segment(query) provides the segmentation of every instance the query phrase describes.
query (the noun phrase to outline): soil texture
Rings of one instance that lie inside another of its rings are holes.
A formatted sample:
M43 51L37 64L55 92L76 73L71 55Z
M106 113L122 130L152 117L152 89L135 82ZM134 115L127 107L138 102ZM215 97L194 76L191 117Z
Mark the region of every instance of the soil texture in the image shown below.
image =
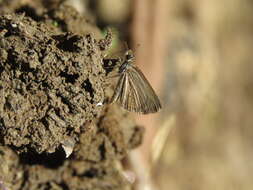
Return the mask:
M22 1L1 1L0 8L0 120L0 189L25 190L75 190L130 189L130 185L123 175L124 170L121 163L122 159L127 156L128 150L137 147L141 142L143 131L142 127L136 126L131 116L115 105L108 105L111 90L108 84L107 72L103 66L109 60L104 60L105 51L110 47L112 35L109 31L104 38L100 33L98 28L84 16L80 15L75 9L59 1L37 1L27 4Z

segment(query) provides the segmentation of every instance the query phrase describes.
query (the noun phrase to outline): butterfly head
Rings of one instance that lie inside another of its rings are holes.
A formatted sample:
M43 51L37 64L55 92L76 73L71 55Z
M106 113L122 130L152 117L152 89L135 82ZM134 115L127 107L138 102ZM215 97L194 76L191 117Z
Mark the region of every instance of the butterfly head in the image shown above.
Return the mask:
M132 61L133 63L134 57L133 52L130 50L128 50L125 54L125 58L121 65L120 65L119 69L119 73L122 73L126 71L127 69L131 64Z
M125 57L126 62L132 62L134 59L134 55L132 51L133 50L128 50L127 52L126 50Z

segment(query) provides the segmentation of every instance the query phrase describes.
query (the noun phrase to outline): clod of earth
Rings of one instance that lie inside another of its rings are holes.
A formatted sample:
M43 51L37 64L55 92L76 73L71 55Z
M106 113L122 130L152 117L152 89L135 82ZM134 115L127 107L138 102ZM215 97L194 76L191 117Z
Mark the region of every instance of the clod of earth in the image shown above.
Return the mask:
M143 129L135 125L130 117L116 107L106 105L107 98L106 72L103 67L104 52L110 45L111 37L110 33L103 39L99 40L92 35L92 27L71 7L61 6L56 10L50 10L50 15L37 15L37 19L13 13L0 16L0 146L0 179L0 183L13 190L54 189L122 189L127 186L126 180L122 177L118 165L120 160L126 156L127 150L138 146L142 140ZM76 28L86 24L91 32L79 33L69 29L69 20L76 20ZM58 20L60 25L57 29L53 29L52 14L55 20L58 15L64 15L65 10L69 10L69 15ZM66 154L71 154L70 158L66 160Z
M103 102L105 98L104 91L104 71L102 65L102 60L103 56L98 43L90 34L84 36L71 34L72 33L60 34L52 33L46 25L34 21L28 17L17 15L5 15L0 18L0 25L2 29L0 45L1 47L0 76L0 94L1 100L0 104L1 134L3 144L15 147L18 151L23 152L30 148L34 149L37 153L46 152L55 152L55 149L68 137L76 139L85 124L92 121L96 115L100 114L102 107L95 106L100 102Z

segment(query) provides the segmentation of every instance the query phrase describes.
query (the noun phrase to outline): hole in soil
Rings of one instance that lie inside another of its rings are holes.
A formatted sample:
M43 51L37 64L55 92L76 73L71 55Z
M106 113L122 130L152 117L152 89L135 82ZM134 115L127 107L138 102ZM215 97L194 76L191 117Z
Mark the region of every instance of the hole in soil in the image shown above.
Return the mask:
M106 149L105 148L105 144L104 143L100 145L99 148L101 159L101 160L105 160L105 155Z
M79 74L67 74L66 72L62 72L58 75L61 77L65 78L65 82L67 83L71 83L74 84L76 80L77 78L78 80Z
M64 190L69 190L69 187L63 182L59 184L63 189Z
M28 150L28 152L22 153L20 155L20 160L23 164L32 165L42 165L48 168L56 169L61 166L66 158L64 157L66 156L64 150L61 148L60 148L55 151L57 152L51 153L46 153L38 154L36 151L32 150Z
M92 168L82 174L82 177L93 178L96 176L98 176L98 170L94 168Z
M11 70L12 68L14 70L19 68L19 66L16 62L17 57L15 53L15 52L12 51L14 50L8 50L7 63L7 64L11 66Z
M4 139L3 136L4 138L4 134L3 130L0 130L0 143L3 144L4 144ZM0 118L0 128L4 129L5 127L3 118Z
M114 70L114 69L117 65L117 64L119 61L119 59L103 59L103 67L106 72L106 76L107 75Z
M27 5L21 7L14 12L19 13L24 13L25 11L25 15L32 18L32 19L36 21L40 21L43 20L43 17L39 16L36 12L34 8Z
M92 85L89 79L86 79L83 84L82 86L85 90L85 91L89 92L90 96L93 98L94 97Z
M62 35L53 36L53 38L59 42L57 45L57 49L58 48L64 51L74 52L78 52L80 49L76 44L80 39L80 37L76 35L70 36L69 35L71 34L66 33L68 34Z
M20 69L22 72L32 72L35 70L31 68L30 67L29 63L23 62L22 64L21 62Z

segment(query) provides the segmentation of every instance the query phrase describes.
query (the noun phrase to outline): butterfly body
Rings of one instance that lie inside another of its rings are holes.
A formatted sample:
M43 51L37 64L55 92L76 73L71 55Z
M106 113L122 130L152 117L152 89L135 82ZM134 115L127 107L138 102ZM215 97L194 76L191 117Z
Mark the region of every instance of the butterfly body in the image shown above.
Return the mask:
M161 109L161 105L159 100L157 96L149 83L139 68L133 64L134 56L130 50L126 52L124 61L122 63L119 68L120 77L116 86L112 99L112 103L115 102L119 103L123 108L129 111L134 112L145 114L151 113L155 113Z
M129 63L127 62L125 62L122 64L121 65L119 68L119 72L120 74L125 72L128 68L129 67Z

